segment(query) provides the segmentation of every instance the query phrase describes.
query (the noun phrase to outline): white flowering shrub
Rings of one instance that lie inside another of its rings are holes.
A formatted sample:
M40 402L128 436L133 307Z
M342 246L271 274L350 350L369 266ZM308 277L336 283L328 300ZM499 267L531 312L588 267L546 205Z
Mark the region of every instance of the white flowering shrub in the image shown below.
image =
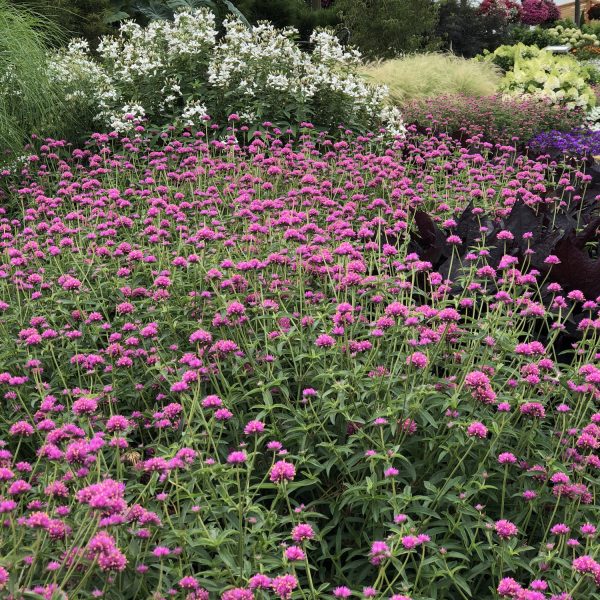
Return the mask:
M334 36L324 31L316 31L311 38L314 48L312 53L303 52L294 41L297 32L293 29L278 30L268 23L262 23L249 30L238 21L229 19L225 24L226 33L215 49L209 68L209 85L215 96L213 105L224 107L228 112L237 112L242 106L248 118L255 120L271 120L287 122L316 121L323 125L334 126L341 122L353 126L367 123L372 124L380 117L387 92L385 88L366 84L354 71L360 60L358 51L345 51Z
M73 40L65 50L61 50L50 58L48 62L48 71L50 78L58 84L64 96L65 105L70 109L71 114L78 114L83 129L92 122L110 122L114 116L112 111L121 103L121 95L107 71L99 64L91 58L89 46L86 40Z
M586 115L584 124L585 128L594 131L600 131L600 107L595 107L588 111Z
M235 113L246 123L255 124L268 120L278 124L296 124L307 120L326 128L333 128L342 123L347 127L363 129L385 125L395 133L403 133L402 121L397 110L386 107L387 88L366 83L356 72L362 58L357 51L344 49L335 37L326 31L316 31L311 38L313 52L303 52L295 42L297 31L291 28L280 30L266 22L249 29L235 18L224 21L225 35L218 41L214 15L207 8L179 12L173 21L155 21L145 28L129 21L123 24L118 35L102 38L95 58L84 43L77 42L52 57L50 71L66 91L67 98L80 113L91 114L95 126L123 132L142 117L155 125L173 122L196 128L209 117L220 123L226 122L228 115Z

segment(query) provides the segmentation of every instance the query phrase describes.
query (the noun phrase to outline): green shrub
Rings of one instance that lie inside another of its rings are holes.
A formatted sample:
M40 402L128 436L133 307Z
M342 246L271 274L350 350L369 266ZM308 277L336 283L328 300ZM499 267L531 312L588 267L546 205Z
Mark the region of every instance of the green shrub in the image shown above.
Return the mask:
M483 55L477 58L486 61L491 62L496 65L505 72L512 70L514 66L515 60L519 57L523 59L533 58L539 56L541 50L536 46L527 46L521 43L513 45L504 45L497 48L492 52L484 51Z
M447 49L456 54L469 58L476 56L486 49L491 50L509 41L509 27L505 18L496 11L491 11L486 14L479 13L476 6L455 0L442 0L438 6L439 21L437 27L436 34L441 40L444 49Z
M583 32L582 30L577 27L566 27L562 25L558 25L547 30L549 34L553 36L556 41L560 44L568 44L574 48L581 48L585 46L599 46L600 42L596 34Z
M528 26L518 25L511 30L511 39L514 44L518 43L522 43L528 46L536 46L541 49L556 42L555 36L550 33L547 28L537 27L532 29Z
M381 58L393 58L404 52L411 52L429 47L434 42L437 19L437 4L432 0L337 0L335 5L339 12L342 24L350 30L350 42L358 47L365 56L372 59Z
M494 94L497 90L501 77L500 71L493 63L476 61L447 54L428 53L369 64L363 71L365 76L377 83L386 85L389 89L392 99L397 103L418 98L449 94L462 94L468 96L484 96Z

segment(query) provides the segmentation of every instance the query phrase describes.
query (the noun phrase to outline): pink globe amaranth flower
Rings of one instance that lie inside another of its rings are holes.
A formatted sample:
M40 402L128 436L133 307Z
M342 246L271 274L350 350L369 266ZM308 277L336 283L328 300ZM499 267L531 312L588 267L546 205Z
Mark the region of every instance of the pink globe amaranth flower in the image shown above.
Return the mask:
M92 414L97 410L98 406L97 400L93 398L80 398L73 403L72 410L74 414L79 415Z
M227 409L225 408L219 408L221 409L217 409L214 413L214 418L218 421L226 421L232 418L233 417L233 413Z
M538 579L539 580L534 580L530 583L529 587L534 590L541 591L548 589L548 585L544 580Z
M497 589L498 594L502 597L515 597L522 589L521 585L512 578L508 577L504 577L500 582Z
M152 552L152 554L156 557L160 558L171 555L171 551L168 547L162 546L156 546Z
M298 543L311 540L315 538L315 533L311 525L304 523L300 523L293 528L291 534L292 540Z
M195 577L189 576L185 576L179 580L178 585L183 589L194 589L198 588L199 584Z
M412 598L406 595L400 594L395 594L391 596L390 595L390 600L412 600Z
M130 423L128 419L123 416L119 415L113 415L108 419L106 423L106 427L107 431L111 432L118 431L125 431L130 427Z
M296 475L296 471L295 467L292 463L282 460L277 462L271 467L270 474L270 481L274 483L283 483L287 481L292 481Z
M0 567L0 590L4 588L8 582L10 577L9 573L4 567Z
M246 462L248 457L245 451L233 451L228 455L227 459L227 463L232 464L242 464Z
M335 345L335 339L332 337L326 334L320 334L315 341L315 345L318 347L331 347Z
M550 532L554 535L567 535L570 531L570 529L566 524L562 523L558 523L553 526L550 530Z
M32 425L25 421L18 421L11 426L9 430L9 434L11 435L18 436L16 435L27 437L33 434L35 430Z
M254 595L252 591L248 589L242 588L235 588L224 592L221 596L221 600L254 600Z
M521 414L534 418L545 418L545 408L541 403L537 402L527 402L519 407Z
M408 356L406 360L406 364L410 366L411 365L416 367L419 369L424 369L428 364L428 358L424 353L420 352L415 352Z
M209 600L209 592L203 588L199 588L192 591L186 595L185 600Z
M213 408L220 407L224 404L221 398L215 395L209 395L204 398L201 402L202 408Z
M583 535L589 536L593 536L595 535L597 530L595 526L590 523L586 523L580 527L580 530Z
M212 343L213 338L211 333L202 329L198 329L192 333L189 337L190 343L194 344L207 345Z
M274 578L271 583L271 587L276 596L282 600L289 600L291 597L294 590L298 586L298 582L295 576L290 574L286 574Z
M333 589L333 595L337 598L347 598L351 596L352 592L348 587L344 586L340 586Z
M285 549L284 555L287 560L294 561L300 561L305 559L306 555L301 547L295 546L290 546Z
M372 598L376 596L378 592L375 588L371 587L364 587L362 591L363 596L366 598Z
M507 452L503 453L501 453L498 457L498 463L503 464L513 464L517 462L517 459L514 454Z
M265 430L265 425L262 421L256 420L250 420L244 428L244 434L249 435L261 433Z
M509 539L513 537L518 534L518 529L516 525L509 521L505 519L501 519L495 523L494 527L497 534L501 539Z
M596 574L600 569L600 564L597 562L590 555L585 555L572 560L572 568L577 572L583 574Z
M419 541L417 537L412 535L406 535L408 536L403 536L401 539L402 546L406 549L410 549L414 548L419 545Z
M251 589L263 589L265 590L270 589L272 581L270 577L260 573L256 574L249 579L248 586Z
M486 438L488 433L488 429L480 422L472 422L467 428L467 435L470 437L476 437L482 439Z
M385 560L391 556L391 552L390 548L386 542L382 541L374 541L371 546L369 555L371 564L378 566Z

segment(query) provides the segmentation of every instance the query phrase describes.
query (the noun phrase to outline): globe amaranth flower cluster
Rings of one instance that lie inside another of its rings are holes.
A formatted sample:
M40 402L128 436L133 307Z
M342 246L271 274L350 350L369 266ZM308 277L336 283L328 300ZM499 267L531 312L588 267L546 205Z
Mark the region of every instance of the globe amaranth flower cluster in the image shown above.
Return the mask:
M535 220L510 227L523 209L564 220L564 211L594 208L598 199L580 162L518 154L512 146L487 143L475 135L464 144L443 133L416 133L384 142L379 131L329 136L303 121L297 134L265 121L257 131L235 114L220 127L151 130L136 121L130 134L98 133L77 150L60 140L40 140L17 173L1 172L5 200L0 207L0 393L4 406L0 427L0 598L140 600L295 600L321 598L373 598L377 600L451 600L464 597L547 600L590 600L599 594L597 480L600 469L600 300L589 281L559 283L564 254L540 242Z

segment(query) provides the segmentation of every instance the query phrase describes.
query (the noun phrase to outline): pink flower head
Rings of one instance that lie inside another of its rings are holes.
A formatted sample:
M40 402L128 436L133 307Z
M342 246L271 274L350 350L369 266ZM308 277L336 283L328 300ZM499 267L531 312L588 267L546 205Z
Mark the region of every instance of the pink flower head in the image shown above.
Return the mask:
M351 596L352 592L348 587L344 586L340 586L333 589L333 595L337 598L347 598Z
M482 423L478 422L472 422L467 428L467 435L470 437L475 437L483 439L487 437L488 430Z
M521 585L516 582L513 578L508 577L501 579L497 589L499 595L503 597L515 597L522 589Z
M509 539L513 537L518 534L518 529L516 525L505 519L503 519L496 522L494 526L496 532L498 536L502 539Z
M423 369L427 366L428 362L428 358L424 353L420 352L415 352L408 356L406 360L406 364L410 366L410 365L414 366L419 369Z
M282 460L277 462L271 467L270 474L270 481L274 483L283 483L287 481L292 481L296 475L296 471L295 467L292 463Z
M270 588L272 580L268 576L259 573L251 577L248 582L248 587L251 589L263 589L265 590Z
M315 345L318 347L324 347L326 348L331 347L335 345L335 339L332 337L326 334L322 334L317 337L315 341Z
M193 577L191 576L185 576L179 580L178 585L183 589L191 590L192 589L196 589L199 585L198 581Z
M285 548L284 554L287 560L294 561L301 561L305 559L306 555L304 551L298 546L293 545Z
M242 464L246 462L248 457L245 451L232 451L228 456L226 461L230 464Z
M258 434L263 432L265 428L265 424L261 421L257 420L250 420L246 425L244 429L244 434L247 435Z
M503 453L501 453L498 457L498 463L503 464L513 464L517 462L517 459L514 454L507 452Z
M229 590L225 592L221 595L221 600L254 600L254 595L252 591L248 589L242 588L235 588Z
M311 525L305 523L301 523L296 526L292 529L291 536L294 541L298 543L311 540L315 537L315 533Z
M383 541L374 541L371 546L371 549L369 554L371 563L376 566L380 565L383 561L391 556L391 551L388 545Z
M297 586L298 582L295 576L290 574L288 574L275 577L272 581L271 586L276 596L282 600L289 600L291 597L294 590Z

